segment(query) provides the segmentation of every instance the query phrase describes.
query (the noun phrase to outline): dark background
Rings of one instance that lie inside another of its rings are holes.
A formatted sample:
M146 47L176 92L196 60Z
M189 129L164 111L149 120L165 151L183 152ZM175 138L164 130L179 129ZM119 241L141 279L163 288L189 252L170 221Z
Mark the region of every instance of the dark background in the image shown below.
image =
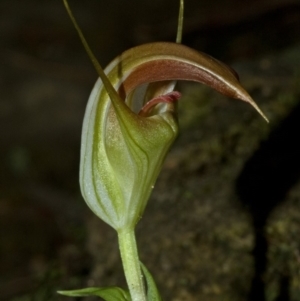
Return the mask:
M156 277L165 300L300 300L300 258L299 149L297 145L299 122L299 68L300 4L298 0L207 1L186 0L183 44L205 52L235 67L241 75L242 81L271 120L268 126L251 109L237 102L230 101L197 85L182 83L179 87L184 94L181 117L182 132L169 158L138 231L141 243L141 256ZM97 221L88 210L79 193L78 174L81 124L88 95L97 77L78 39L61 1L0 0L0 143L0 300L65 300L55 294L56 289L100 285L124 285L117 250L115 233L101 222ZM175 0L81 1L70 0L70 5L93 50L104 66L119 53L133 46L152 41L175 41L178 4Z

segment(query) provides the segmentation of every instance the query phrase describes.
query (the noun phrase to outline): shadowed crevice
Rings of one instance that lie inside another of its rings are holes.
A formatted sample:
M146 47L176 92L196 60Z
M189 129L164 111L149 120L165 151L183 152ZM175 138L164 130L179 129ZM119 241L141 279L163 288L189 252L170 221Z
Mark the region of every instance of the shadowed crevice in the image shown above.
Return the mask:
M260 147L246 163L236 183L236 189L241 201L247 208L251 214L255 237L255 243L253 253L255 264L255 271L249 296L249 301L265 301L265 284L263 278L267 265L267 254L268 246L265 234L265 228L268 218L275 207L284 202L287 194L300 177L300 144L298 143L300 120L300 103L281 124L273 130L268 139L262 143ZM277 300L282 300L284 294L284 300L288 301L287 296L289 280L287 275L281 282L280 294Z

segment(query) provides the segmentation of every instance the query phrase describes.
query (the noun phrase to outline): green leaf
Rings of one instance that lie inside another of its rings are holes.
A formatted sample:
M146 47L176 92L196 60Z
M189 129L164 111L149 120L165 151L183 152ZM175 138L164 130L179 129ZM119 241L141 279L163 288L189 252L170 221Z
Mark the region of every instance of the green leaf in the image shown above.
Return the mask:
M58 291L59 294L68 296L73 297L95 296L96 296L100 297L106 301L131 301L131 298L129 292L118 287L103 287L105 288L89 287L91 288L77 289L79 290L62 291Z
M162 299L160 295L154 280L151 274L148 269L144 266L144 264L140 262L143 273L144 274L147 286L147 301L162 301Z

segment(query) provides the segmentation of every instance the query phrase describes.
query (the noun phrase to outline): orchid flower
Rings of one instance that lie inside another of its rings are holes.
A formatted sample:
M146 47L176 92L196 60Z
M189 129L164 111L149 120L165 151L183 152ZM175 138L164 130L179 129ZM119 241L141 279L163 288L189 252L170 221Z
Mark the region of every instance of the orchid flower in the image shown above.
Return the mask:
M125 52L118 57L105 69L108 79L116 91L115 95L111 97L102 79L98 80L91 94L87 107L83 124L80 179L82 193L90 208L103 220L117 230L126 227L134 227L141 216L160 170L164 159L178 132L178 126L176 116L176 102L180 96L179 92L173 91L175 80L190 80L206 84L225 95L243 100L251 104L259 111L256 105L246 91L241 87L236 74L228 67L207 55L198 52L180 44L172 43L152 43L133 48Z
M103 70L90 49L70 10L66 0L64 0L65 6L98 73L99 77L91 93L87 106L83 123L80 165L80 183L82 194L88 206L97 216L116 230L118 234L120 250L131 299L135 301L146 301L143 281L141 275L141 268L146 278L149 292L155 290L150 275L144 266L140 267L134 234L134 229L144 210L165 158L178 133L177 110L177 103L181 94L174 89L177 80L195 81L204 84L229 97L236 98L249 103L266 119L266 118L246 91L241 86L237 75L232 69L219 61L207 55L180 44L182 24L183 0L181 2L177 43L158 42L135 47L126 51L116 58ZM87 290L75 292L81 296L87 294ZM148 301L156 300L158 295L154 293L155 297L148 297ZM124 293L124 300L130 297ZM72 296L76 295L73 291Z

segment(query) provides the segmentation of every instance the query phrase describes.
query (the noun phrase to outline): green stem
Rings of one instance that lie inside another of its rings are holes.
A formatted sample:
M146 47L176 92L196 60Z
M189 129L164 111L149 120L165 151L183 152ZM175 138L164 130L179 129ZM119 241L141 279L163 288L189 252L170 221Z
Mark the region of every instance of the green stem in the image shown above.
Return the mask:
M119 246L125 275L126 279L129 289L131 295L132 301L147 301L142 275L140 264L135 236L134 229L123 229L118 232Z

